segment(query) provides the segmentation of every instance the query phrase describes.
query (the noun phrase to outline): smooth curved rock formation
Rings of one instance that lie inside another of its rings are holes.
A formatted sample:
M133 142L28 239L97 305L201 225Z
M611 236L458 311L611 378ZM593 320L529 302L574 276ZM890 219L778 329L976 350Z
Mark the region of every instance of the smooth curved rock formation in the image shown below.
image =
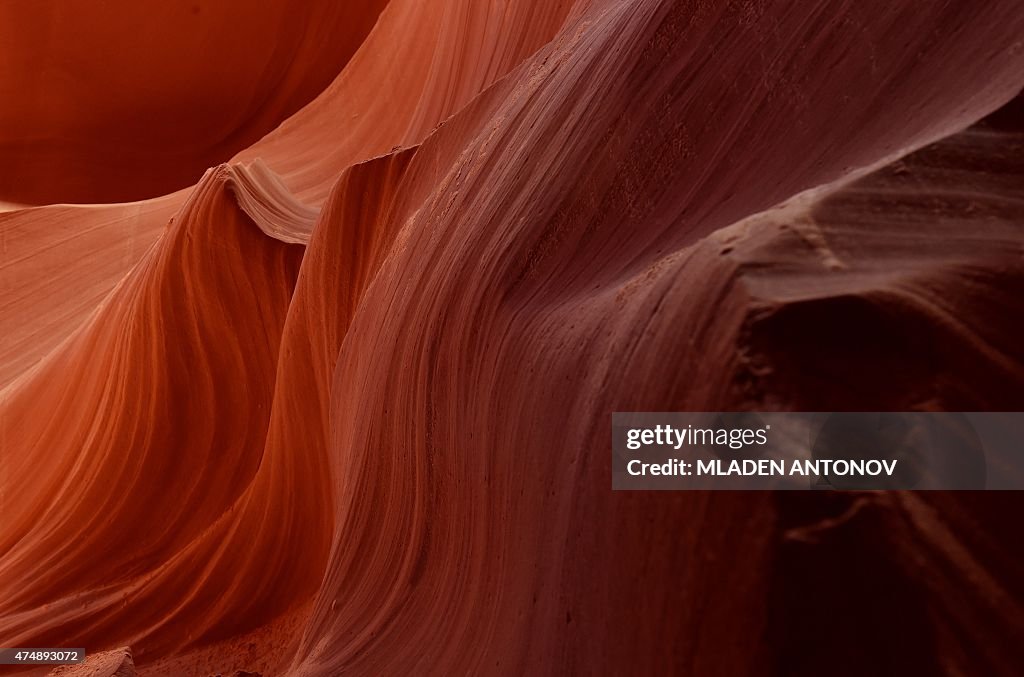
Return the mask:
M1023 573L1013 494L611 492L608 448L610 412L628 410L1021 410L1024 403L1024 114L1024 13L1016 3L771 2L395 0L329 11L380 13L371 31L353 20L329 58L306 44L293 65L336 63L337 78L313 101L232 158L226 144L194 187L132 203L14 208L0 214L0 327L0 644L110 648L131 644L140 675L279 674L792 674L905 672L1015 674L1024 660ZM145 181L111 168L104 184L141 199ZM50 159L55 187L82 174ZM282 31L281 50L303 29L297 17ZM83 143L110 143L94 129Z
M274 2L168 0L154 5L117 0L97 4L86 0L13 0L0 5L0 100L6 102L0 111L0 201L30 204L54 202L114 202L143 199L189 186L202 171L252 144L312 99L336 76L369 33L387 0Z

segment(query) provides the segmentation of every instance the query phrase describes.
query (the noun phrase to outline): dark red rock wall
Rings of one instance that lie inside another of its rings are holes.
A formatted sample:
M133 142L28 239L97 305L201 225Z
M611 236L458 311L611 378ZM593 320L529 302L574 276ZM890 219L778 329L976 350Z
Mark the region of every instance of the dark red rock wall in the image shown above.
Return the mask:
M1017 3L769 2L428 2L392 0L371 29L353 20L333 50L338 76L311 103L237 155L222 145L195 187L135 203L9 209L1 214L0 319L9 338L0 348L0 643L131 647L141 674L184 675L255 668L267 674L1018 674L1024 637L1015 493L630 493L610 491L609 415L616 410L1020 410L1024 381L1021 88L1024 84L1024 13ZM40 159L58 187L80 180L82 171ZM302 19L289 15L277 46L283 49ZM175 91L166 71L149 81L163 96ZM92 128L80 138L101 147L111 139ZM330 59L306 45L303 59L321 66ZM112 165L103 186L133 178ZM0 88L28 76L0 70Z

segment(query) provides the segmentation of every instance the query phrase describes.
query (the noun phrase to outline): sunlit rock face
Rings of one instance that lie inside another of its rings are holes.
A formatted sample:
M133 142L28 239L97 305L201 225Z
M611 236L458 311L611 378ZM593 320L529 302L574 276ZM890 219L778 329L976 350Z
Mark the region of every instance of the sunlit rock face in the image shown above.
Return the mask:
M1020 410L1024 404L1024 11L1017 2L674 2L667 0L393 0L386 2L241 3L13 2L0 8L0 291L0 646L74 646L128 656L139 675L644 674L1017 674L1024 661L1024 573L1016 494L926 493L611 492L611 411Z

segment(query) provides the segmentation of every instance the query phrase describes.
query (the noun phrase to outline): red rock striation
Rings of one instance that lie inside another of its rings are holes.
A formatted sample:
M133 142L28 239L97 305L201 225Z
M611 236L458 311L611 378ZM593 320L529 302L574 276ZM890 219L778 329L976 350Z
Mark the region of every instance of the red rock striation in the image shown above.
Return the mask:
M365 39L387 1L336 2L329 0L250 2L243 0L165 0L157 4L112 0L98 4L85 0L13 0L0 4L0 39L4 56L0 64L0 178L0 201L36 204L51 202L114 202L146 198L186 187L204 170L252 144L316 96L339 72Z
M623 493L610 491L609 414L624 410L1021 410L1024 403L1024 114L1024 13L1017 3L767 2L393 0L389 3L311 3L302 17L234 9L242 25L203 24L226 53L237 42L292 75L261 104L216 90L250 114L253 136L285 117L317 67L338 73L320 95L259 141L213 144L196 129L215 117L155 119L139 129L157 136L162 124L192 142L180 163L154 153L140 178L121 165L94 174L56 158L45 141L27 155L51 181L8 182L11 203L82 189L94 201L156 195L177 186L169 177L215 164L193 188L132 203L12 208L0 214L0 327L0 645L131 647L139 674L663 674L1017 674L1024 661L1024 577L1014 494ZM89 158L112 144L140 154L149 146L117 125L110 89L135 69L176 68L152 77L156 91L177 102L202 98L219 71L149 46L153 57L97 84L81 117L62 111ZM259 89L276 81L252 62L232 83ZM285 25L278 42L247 35L275 15ZM24 87L26 74L16 59L11 74L0 68L0 89ZM114 4L109 25L123 33L135 10ZM24 22L59 11L12 5ZM333 21L345 29L335 45L322 41ZM33 136L1 117L17 144ZM269 43L296 61L263 53Z

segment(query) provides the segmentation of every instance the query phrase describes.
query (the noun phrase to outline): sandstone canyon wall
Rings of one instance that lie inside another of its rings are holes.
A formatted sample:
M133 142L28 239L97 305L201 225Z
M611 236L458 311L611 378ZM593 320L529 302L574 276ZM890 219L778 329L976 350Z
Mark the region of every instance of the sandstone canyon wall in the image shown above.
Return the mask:
M542 674L1018 674L1024 664L1024 562L1015 493L611 492L609 433L611 411L1022 410L1024 398L1024 9L1016 2L574 0L422 0L238 3L15 3L0 8L0 201L0 464L0 645L86 647L126 674L205 675L251 669L267 675Z

